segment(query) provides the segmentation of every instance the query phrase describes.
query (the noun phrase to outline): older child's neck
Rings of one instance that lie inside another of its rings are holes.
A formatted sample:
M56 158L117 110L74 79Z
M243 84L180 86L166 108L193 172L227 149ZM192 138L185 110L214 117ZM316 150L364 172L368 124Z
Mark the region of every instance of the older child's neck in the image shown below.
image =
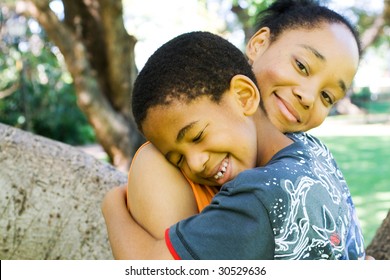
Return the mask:
M257 166L265 166L277 152L290 145L294 142L281 132L265 117L261 117L261 121L256 123L257 127Z

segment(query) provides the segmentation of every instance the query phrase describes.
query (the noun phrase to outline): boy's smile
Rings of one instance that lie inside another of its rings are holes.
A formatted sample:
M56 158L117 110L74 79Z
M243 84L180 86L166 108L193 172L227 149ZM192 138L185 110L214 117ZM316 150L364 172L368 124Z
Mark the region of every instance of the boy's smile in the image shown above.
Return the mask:
M174 101L168 105L157 106L149 110L146 118L142 125L143 134L164 154L168 161L181 169L192 180L198 183L210 185L220 185L232 179L243 170L255 167L257 158L256 129L252 118L244 115L240 107L232 95L226 94L218 104L204 96L189 103L182 101Z

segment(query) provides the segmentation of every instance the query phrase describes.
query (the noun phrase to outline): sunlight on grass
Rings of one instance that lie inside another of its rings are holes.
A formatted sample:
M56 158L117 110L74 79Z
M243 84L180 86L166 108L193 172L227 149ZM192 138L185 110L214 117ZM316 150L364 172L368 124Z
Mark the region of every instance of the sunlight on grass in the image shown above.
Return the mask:
M386 216L390 208L390 136L349 136L347 137L337 136L335 137L319 137L329 148L332 152L349 185L352 196L362 228L365 239L366 245L370 243L376 231Z

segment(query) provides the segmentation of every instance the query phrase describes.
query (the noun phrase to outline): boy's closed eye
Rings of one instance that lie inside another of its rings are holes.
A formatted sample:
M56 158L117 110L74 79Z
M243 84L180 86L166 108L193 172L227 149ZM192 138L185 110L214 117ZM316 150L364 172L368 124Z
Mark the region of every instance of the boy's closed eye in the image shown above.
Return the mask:
M194 138L193 136L192 142L196 143L199 142L202 138L207 127L208 127L208 123Z
M202 139L205 131L208 126L208 123L206 126L193 137L190 138L192 138L191 141L193 143L199 143ZM170 161L171 162L178 167L182 164L184 156L182 155L178 155L178 158ZM189 132L188 134L190 134Z

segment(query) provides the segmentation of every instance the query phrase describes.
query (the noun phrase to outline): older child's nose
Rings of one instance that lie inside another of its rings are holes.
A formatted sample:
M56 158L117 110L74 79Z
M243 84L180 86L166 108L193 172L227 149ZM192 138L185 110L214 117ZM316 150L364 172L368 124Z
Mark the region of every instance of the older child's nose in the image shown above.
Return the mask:
M301 105L306 109L307 109L311 108L314 103L315 99L313 92L309 89L294 89L293 93L294 95L298 100Z

